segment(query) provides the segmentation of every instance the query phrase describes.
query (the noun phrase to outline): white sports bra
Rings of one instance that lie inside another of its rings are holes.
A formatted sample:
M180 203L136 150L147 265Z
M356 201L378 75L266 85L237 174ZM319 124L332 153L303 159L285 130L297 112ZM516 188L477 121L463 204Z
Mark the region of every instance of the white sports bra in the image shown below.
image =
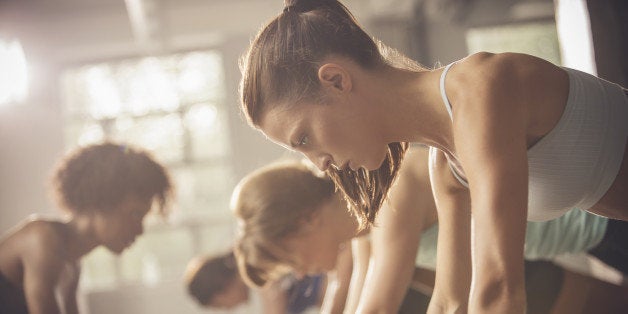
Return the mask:
M625 90L618 85L574 69L563 68L569 75L569 93L567 103L562 116L554 128L527 151L529 169L528 220L539 221L557 218L572 208L588 209L596 204L611 186L621 166L628 133L628 97ZM453 121L452 108L445 92L445 76L454 62L445 67L440 79L440 93L450 116ZM454 175L463 185L468 186L463 174L457 172L455 167L449 164Z

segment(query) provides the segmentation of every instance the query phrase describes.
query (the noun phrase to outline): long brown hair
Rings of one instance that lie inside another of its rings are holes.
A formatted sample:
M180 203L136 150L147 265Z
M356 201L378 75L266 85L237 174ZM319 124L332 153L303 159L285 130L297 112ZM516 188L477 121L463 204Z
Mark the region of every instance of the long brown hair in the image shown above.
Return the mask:
M248 175L237 186L233 194L231 207L240 222L238 238L235 247L236 257L241 276L250 285L261 286L280 277L290 271L290 265L293 261L291 254L282 247L281 242L291 235L297 234L304 219L321 208L322 204L330 200L335 194L334 184L326 175L302 162L293 161L273 164L262 168Z
M241 60L242 78L240 88L242 110L251 126L258 128L262 115L270 104L288 103L295 104L305 100L321 101L317 98L320 87L317 72L325 57L332 55L348 57L362 67L371 70L390 67L412 71L424 70L422 66L368 35L347 8L337 0L287 0L283 12L263 27L252 42L247 53ZM386 159L381 167L374 171L340 171L333 169L327 172L344 194L362 227L372 224L393 183L408 143L390 143Z

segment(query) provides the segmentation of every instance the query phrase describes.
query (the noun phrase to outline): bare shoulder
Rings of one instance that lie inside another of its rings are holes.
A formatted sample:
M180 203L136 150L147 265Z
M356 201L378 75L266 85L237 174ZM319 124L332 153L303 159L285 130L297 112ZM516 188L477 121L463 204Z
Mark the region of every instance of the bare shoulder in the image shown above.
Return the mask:
M472 74L469 71L475 70L476 74L492 76L491 75L510 73L515 75L527 72L550 71L561 71L559 67L545 60L528 54L507 52L507 53L478 52L470 55L462 59L456 63L459 67L465 69L465 73Z
M15 282L18 283L22 281L22 275L25 269L38 269L43 268L55 271L61 271L65 255L64 253L64 241L62 237L62 233L59 229L60 222L47 221L35 218L31 218L19 224L12 229L5 235L0 243L0 268L5 275Z
M495 128L499 128L501 132L507 130L526 134L528 143L534 142L535 138L548 132L562 114L569 90L569 77L564 69L538 57L519 53L502 53L496 54L483 52L471 55L457 63L450 81L454 107L458 104L458 114L463 115L465 119L456 119L458 130L464 130L464 134L478 139L485 138L483 134L469 135L468 130L489 130L493 133Z
M37 258L45 258L51 260L63 259L65 250L65 227L63 223L57 221L40 219L35 218L25 223L15 234L17 242L21 245L21 255L26 258L30 257Z
M458 69L453 71L452 80L456 82L464 89L477 89L495 93L505 90L510 94L519 90L525 91L530 88L537 90L541 87L555 81L564 81L567 77L565 71L559 67L543 59L530 55L519 53L498 53L478 52L458 61L454 67L458 67Z

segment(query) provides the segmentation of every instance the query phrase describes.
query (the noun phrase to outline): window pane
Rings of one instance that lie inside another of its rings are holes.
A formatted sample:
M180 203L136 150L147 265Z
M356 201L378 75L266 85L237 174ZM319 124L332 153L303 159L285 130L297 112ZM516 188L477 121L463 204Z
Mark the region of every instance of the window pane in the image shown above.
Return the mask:
M131 143L142 147L151 150L160 161L168 163L180 161L184 159L184 143L183 139L184 133L184 125L178 113L165 115L149 116L134 118L122 117L116 120L111 131L111 138L117 140Z
M510 25L502 25L490 27L472 28L466 33L467 45L470 53L485 51L497 53L500 52L516 52L525 53L539 57L549 61L555 64L560 64L560 55L556 27L554 22L541 22L537 23Z
M195 255L226 248L232 242L234 220L228 208L233 181L227 132L227 112L224 104L225 92L222 58L216 51L200 51L166 56L137 58L87 65L67 70L62 77L62 94L67 122L65 131L68 148L108 139L127 142L149 150L170 170L175 185L176 199L168 227L159 222L155 217L149 216L146 223L148 231L120 256L115 256L102 248L95 250L83 259L86 270L82 279L82 288L105 287L110 288L122 284L135 283L154 284L165 280L179 279L189 259Z
M222 65L222 59L218 53L210 51L158 57L150 57L130 59L121 61L90 65L66 71L62 81L62 86L65 91L64 100L66 112L72 115L88 114L94 119L112 118L121 115L142 115L153 112L176 112L183 106L206 101L222 101L224 97L224 79Z
M189 128L190 132L191 147L193 155L200 159L216 158L226 156L230 154L229 149L228 135L226 133L227 127L225 124L227 118L224 111L220 111L212 104L205 103L192 106L185 116L186 124Z
M100 123L93 121L85 120L87 121L74 121L66 125L65 130L65 138L68 143L76 143L80 145L85 145L101 141L105 138L105 132Z
M222 68L222 60L219 54L210 52L208 53L193 53L183 56L178 59L178 66L181 70L178 77L177 83L180 93L183 97L182 100L187 103L195 103L210 100L224 99L224 89L222 84L224 80Z

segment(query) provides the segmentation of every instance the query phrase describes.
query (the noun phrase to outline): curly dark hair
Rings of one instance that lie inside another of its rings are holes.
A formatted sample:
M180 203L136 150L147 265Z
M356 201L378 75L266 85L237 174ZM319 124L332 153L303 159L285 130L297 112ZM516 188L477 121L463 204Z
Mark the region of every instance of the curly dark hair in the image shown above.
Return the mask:
M173 191L168 171L151 156L147 151L126 144L106 142L76 149L60 160L52 175L51 182L51 192L61 208L74 213L108 210L117 206L130 196L157 200L159 205L159 213L164 217L167 213L166 206L170 199Z

